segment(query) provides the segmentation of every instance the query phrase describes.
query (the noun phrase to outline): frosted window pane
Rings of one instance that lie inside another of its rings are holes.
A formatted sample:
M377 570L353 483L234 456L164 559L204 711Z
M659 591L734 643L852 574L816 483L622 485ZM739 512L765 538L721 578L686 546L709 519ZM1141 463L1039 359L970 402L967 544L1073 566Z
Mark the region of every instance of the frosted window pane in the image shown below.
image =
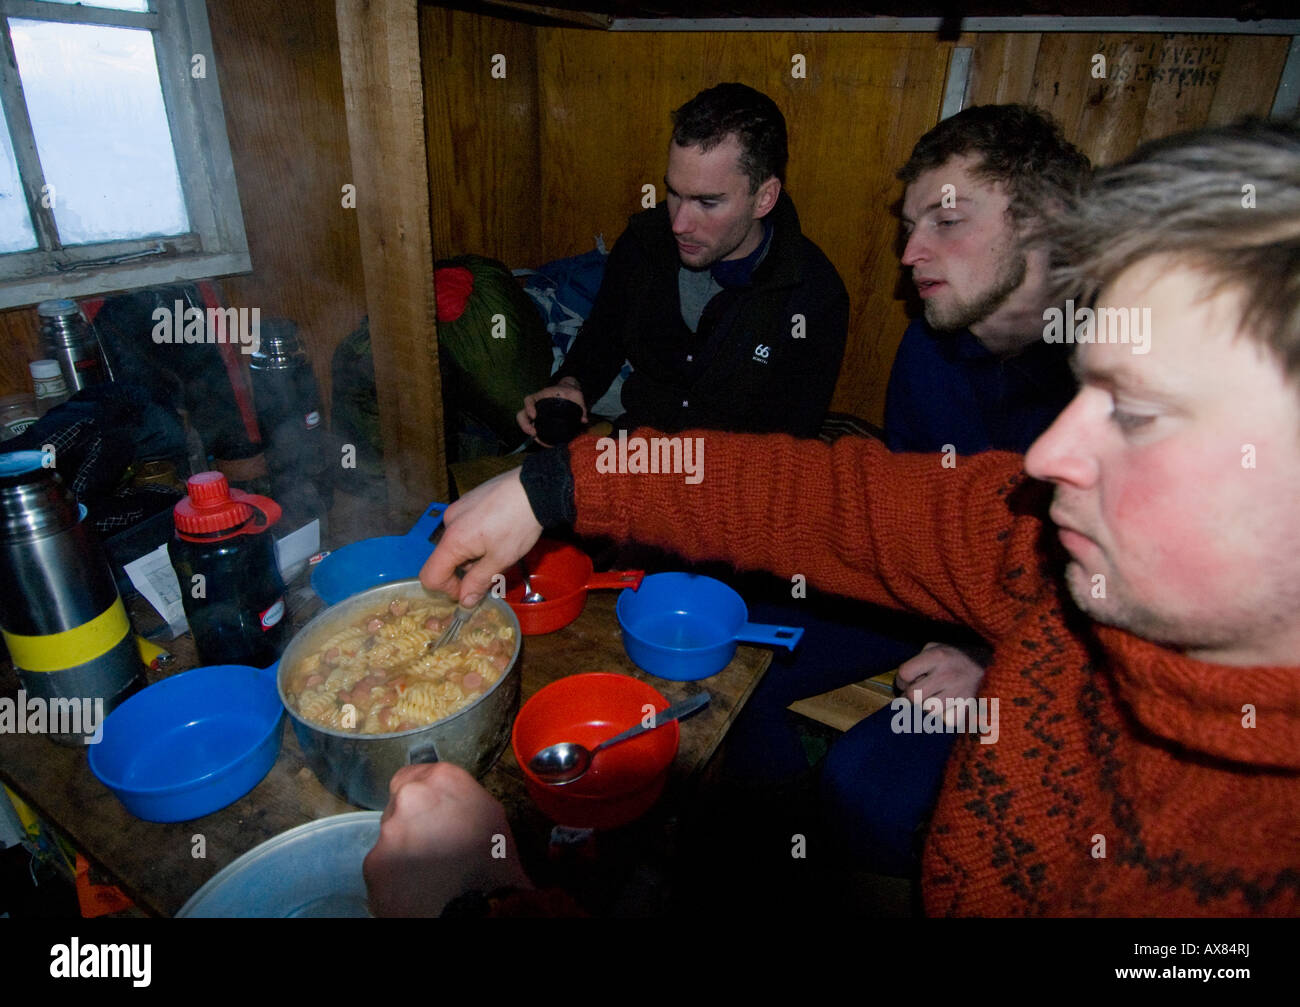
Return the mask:
M185 233L190 229L160 86L152 34L148 30L10 19L11 36L46 183L54 188L53 208L61 242L65 245Z
M48 2L67 4L75 4L79 2L85 6L137 12L148 12L148 0L48 0Z
M21 185L7 121L0 133L0 254L36 248L37 242Z

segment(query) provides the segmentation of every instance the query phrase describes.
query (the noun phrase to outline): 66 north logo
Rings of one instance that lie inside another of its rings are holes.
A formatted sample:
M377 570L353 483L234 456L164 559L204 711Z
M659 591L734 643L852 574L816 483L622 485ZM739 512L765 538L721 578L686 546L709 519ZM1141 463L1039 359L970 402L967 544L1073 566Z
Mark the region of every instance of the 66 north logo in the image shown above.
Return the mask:
M752 360L759 363L766 364L769 362L769 358L772 348L768 345L759 343L754 349Z

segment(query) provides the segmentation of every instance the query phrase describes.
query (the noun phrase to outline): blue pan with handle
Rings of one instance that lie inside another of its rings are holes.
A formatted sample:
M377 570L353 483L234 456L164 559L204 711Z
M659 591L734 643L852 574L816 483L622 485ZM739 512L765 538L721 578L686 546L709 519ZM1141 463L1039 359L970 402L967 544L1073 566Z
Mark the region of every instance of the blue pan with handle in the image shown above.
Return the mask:
M803 635L802 628L748 622L748 609L740 595L722 582L706 576L682 573L663 573L646 576L638 590L623 590L615 606L626 652L640 668L661 678L691 682L718 673L733 659L738 642L783 646L792 651Z
M154 822L189 821L222 809L253 789L268 773L280 752L284 711L276 684L278 662L265 670L239 665L206 666L166 678L137 693L115 709L102 724L102 738L89 749L89 764L94 773L135 817Z
M447 504L433 503L405 535L368 538L344 546L332 552L313 569L310 581L316 594L328 605L333 605L361 591L387 581L416 578L432 550L431 537L440 525Z

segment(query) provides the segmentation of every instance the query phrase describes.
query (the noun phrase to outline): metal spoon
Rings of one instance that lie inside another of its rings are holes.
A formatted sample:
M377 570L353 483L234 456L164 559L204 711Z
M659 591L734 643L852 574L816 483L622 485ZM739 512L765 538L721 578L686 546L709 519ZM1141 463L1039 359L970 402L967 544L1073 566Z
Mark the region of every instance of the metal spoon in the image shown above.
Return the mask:
M527 568L522 558L518 564L523 578L524 592L522 603L531 604L546 601L545 597L539 592L532 589Z
M556 743L541 750L529 759L529 769L546 783L553 785L563 785L578 779L587 772L595 754L606 748L667 724L675 720L682 719L707 705L711 698L709 693L703 691L656 713L652 727L640 724L602 742L589 751L584 745L571 742Z

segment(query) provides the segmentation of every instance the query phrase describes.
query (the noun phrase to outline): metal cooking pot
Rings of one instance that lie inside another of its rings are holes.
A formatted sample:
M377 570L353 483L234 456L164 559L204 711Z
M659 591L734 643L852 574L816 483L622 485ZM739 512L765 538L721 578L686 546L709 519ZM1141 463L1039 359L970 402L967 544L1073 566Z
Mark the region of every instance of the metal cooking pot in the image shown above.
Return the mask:
M488 770L508 743L512 721L519 705L520 677L516 668L522 636L518 620L506 602L489 596L482 603L496 607L515 630L515 647L503 676L473 703L444 720L402 732L379 734L360 734L319 726L301 718L286 699L285 684L291 670L335 632L365 615L384 610L392 600L430 596L417 579L387 582L361 592L319 613L296 634L280 658L277 687L307 761L322 784L351 804L370 809L382 809L388 801L388 784L398 769L408 764L443 761L455 763L478 777Z

